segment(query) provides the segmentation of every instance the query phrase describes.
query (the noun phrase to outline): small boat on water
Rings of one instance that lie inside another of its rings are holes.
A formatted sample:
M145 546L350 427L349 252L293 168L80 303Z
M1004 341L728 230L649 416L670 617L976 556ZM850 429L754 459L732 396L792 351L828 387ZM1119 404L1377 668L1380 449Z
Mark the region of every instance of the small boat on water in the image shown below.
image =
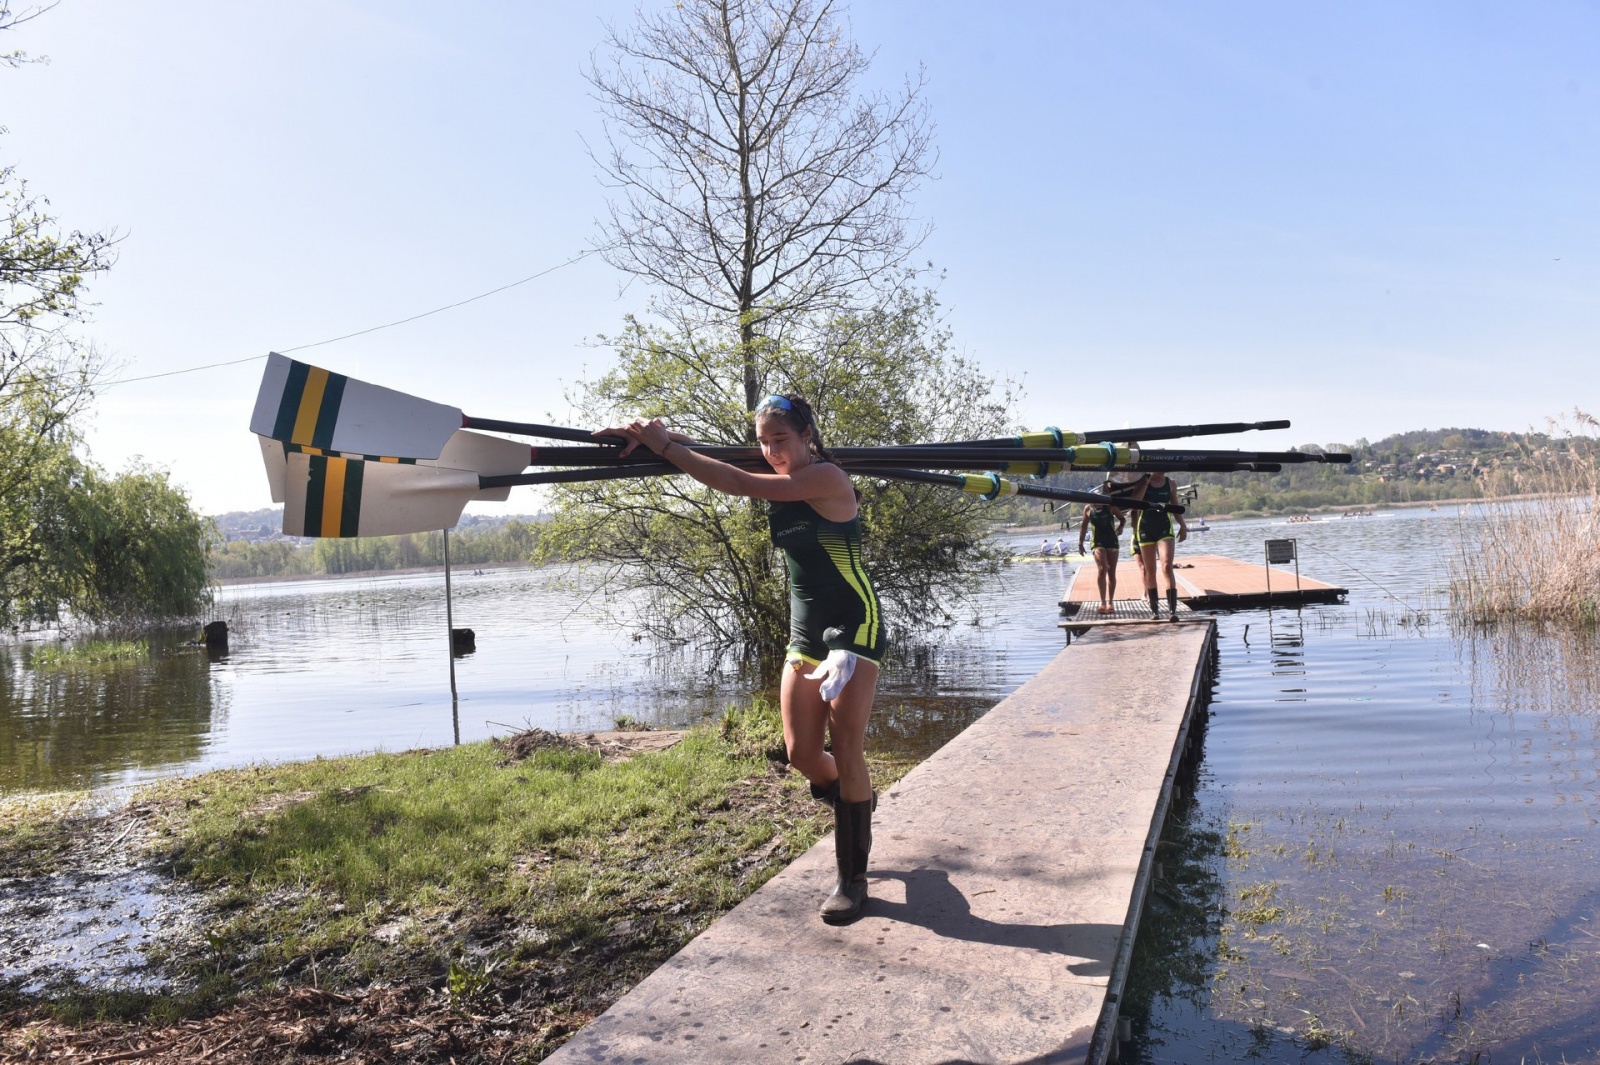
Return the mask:
M1187 524L1187 528L1190 533L1202 532L1209 531L1210 527L1203 518L1199 518L1192 522Z

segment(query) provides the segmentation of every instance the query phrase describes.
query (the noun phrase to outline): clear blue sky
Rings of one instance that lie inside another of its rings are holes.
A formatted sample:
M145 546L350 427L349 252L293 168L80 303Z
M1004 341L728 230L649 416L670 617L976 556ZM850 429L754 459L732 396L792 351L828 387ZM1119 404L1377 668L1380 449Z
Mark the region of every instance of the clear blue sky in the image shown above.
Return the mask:
M935 229L920 255L949 272L941 293L958 346L992 373L1025 379L1024 423L1070 427L1289 417L1296 428L1251 439L1256 446L1345 442L1423 427L1527 428L1574 407L1600 408L1600 7L1593 3L894 3L850 7L853 35L875 58L870 81L887 87L924 65L941 164L916 204ZM324 0L255 5L173 0L68 0L0 43L50 56L50 64L0 72L0 160L15 164L69 226L122 230L119 264L92 285L97 317L85 330L128 376L155 374L317 341L447 304L561 263L584 248L606 201L583 146L598 124L581 72L607 18L629 21L634 4ZM648 293L593 258L457 311L301 354L308 361L495 417L562 420L564 387L610 359L592 340L644 306ZM90 441L95 459L117 469L136 454L169 470L207 513L269 505L255 442L246 429L260 362L108 388L97 404ZM501 509L533 510L530 495Z

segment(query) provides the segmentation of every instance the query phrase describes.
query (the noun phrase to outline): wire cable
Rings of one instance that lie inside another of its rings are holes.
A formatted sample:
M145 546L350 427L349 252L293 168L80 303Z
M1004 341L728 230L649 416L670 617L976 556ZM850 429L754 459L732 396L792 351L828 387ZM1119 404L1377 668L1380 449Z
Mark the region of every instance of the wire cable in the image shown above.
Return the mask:
M466 305L512 289L569 266L597 253L601 249L589 249L563 262L521 279L459 301L400 319L319 341L278 349L281 355L327 345L402 325ZM265 358L265 354L140 376L122 378L96 383L93 387L101 389L123 384L151 380L250 362Z

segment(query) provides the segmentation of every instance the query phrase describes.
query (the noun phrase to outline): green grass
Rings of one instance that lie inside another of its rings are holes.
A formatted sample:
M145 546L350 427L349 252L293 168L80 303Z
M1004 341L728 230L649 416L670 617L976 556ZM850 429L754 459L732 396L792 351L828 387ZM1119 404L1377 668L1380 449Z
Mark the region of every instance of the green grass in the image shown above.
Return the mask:
M146 660L150 653L146 641L106 640L91 640L70 645L54 645L39 647L32 652L29 660L31 668L37 671L59 671L78 668L120 664Z
M358 983L379 974L434 981L454 996L476 994L480 974L489 984L558 960L575 988L615 983L618 968L640 978L832 828L823 808L809 799L803 777L775 772L768 758L782 742L775 708L760 700L718 727L691 730L676 747L611 764L585 749L540 749L525 761L503 764L503 751L491 744L230 770L155 785L143 795L160 814L159 846L178 875L219 893L218 917L210 923L207 956L185 962L215 1000L218 980L239 990L318 969L322 987ZM467 941L495 943L490 971L462 956ZM907 761L873 765L880 789L911 767ZM380 926L403 931L382 941L371 933Z
M64 793L40 796L24 796L0 800L0 866L7 876L31 876L52 872L60 858L77 842L89 818L92 807L87 793Z
M331 893L348 907L385 900L467 896L502 904L514 890L506 874L516 856L581 840L621 840L631 834L659 832L717 799L735 781L757 768L727 754L714 736L697 732L669 752L605 766L593 751L546 750L519 765L499 766L499 751L484 743L433 752L337 759L219 773L173 786L189 804L173 826L179 871L203 883L245 886L256 892L278 886L306 887Z
M182 990L154 995L88 992L65 986L25 1004L73 1025L105 1019L148 1024L205 1016L303 985L358 994L376 987L412 987L461 1016L517 1011L528 1060L539 1060L570 1031L656 967L831 829L830 816L810 798L803 778L772 764L783 743L776 707L760 699L713 727L691 730L676 747L610 763L583 747L542 746L520 762L495 744L243 768L160 782L135 798L157 859L177 876L210 891L203 920L204 943L155 959L181 981ZM871 759L875 785L884 789L914 764L916 758ZM43 813L31 830L44 846L50 818Z

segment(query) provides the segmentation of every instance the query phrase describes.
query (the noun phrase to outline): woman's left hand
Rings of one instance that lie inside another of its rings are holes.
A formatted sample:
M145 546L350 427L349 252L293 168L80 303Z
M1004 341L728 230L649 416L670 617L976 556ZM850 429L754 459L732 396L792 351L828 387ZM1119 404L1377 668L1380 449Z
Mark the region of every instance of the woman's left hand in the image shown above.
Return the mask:
M610 427L594 432L593 436L598 439L619 438L626 441L620 452L620 457L626 457L642 446L659 456L672 441L671 433L659 419L644 420L636 418L626 425Z
M630 426L614 426L596 431L591 434L595 439L606 440L621 439L624 443L619 453L621 457L626 457L639 447L642 442L637 434Z
M629 436L643 445L659 457L673 441L669 430L660 419L636 419L628 425Z

